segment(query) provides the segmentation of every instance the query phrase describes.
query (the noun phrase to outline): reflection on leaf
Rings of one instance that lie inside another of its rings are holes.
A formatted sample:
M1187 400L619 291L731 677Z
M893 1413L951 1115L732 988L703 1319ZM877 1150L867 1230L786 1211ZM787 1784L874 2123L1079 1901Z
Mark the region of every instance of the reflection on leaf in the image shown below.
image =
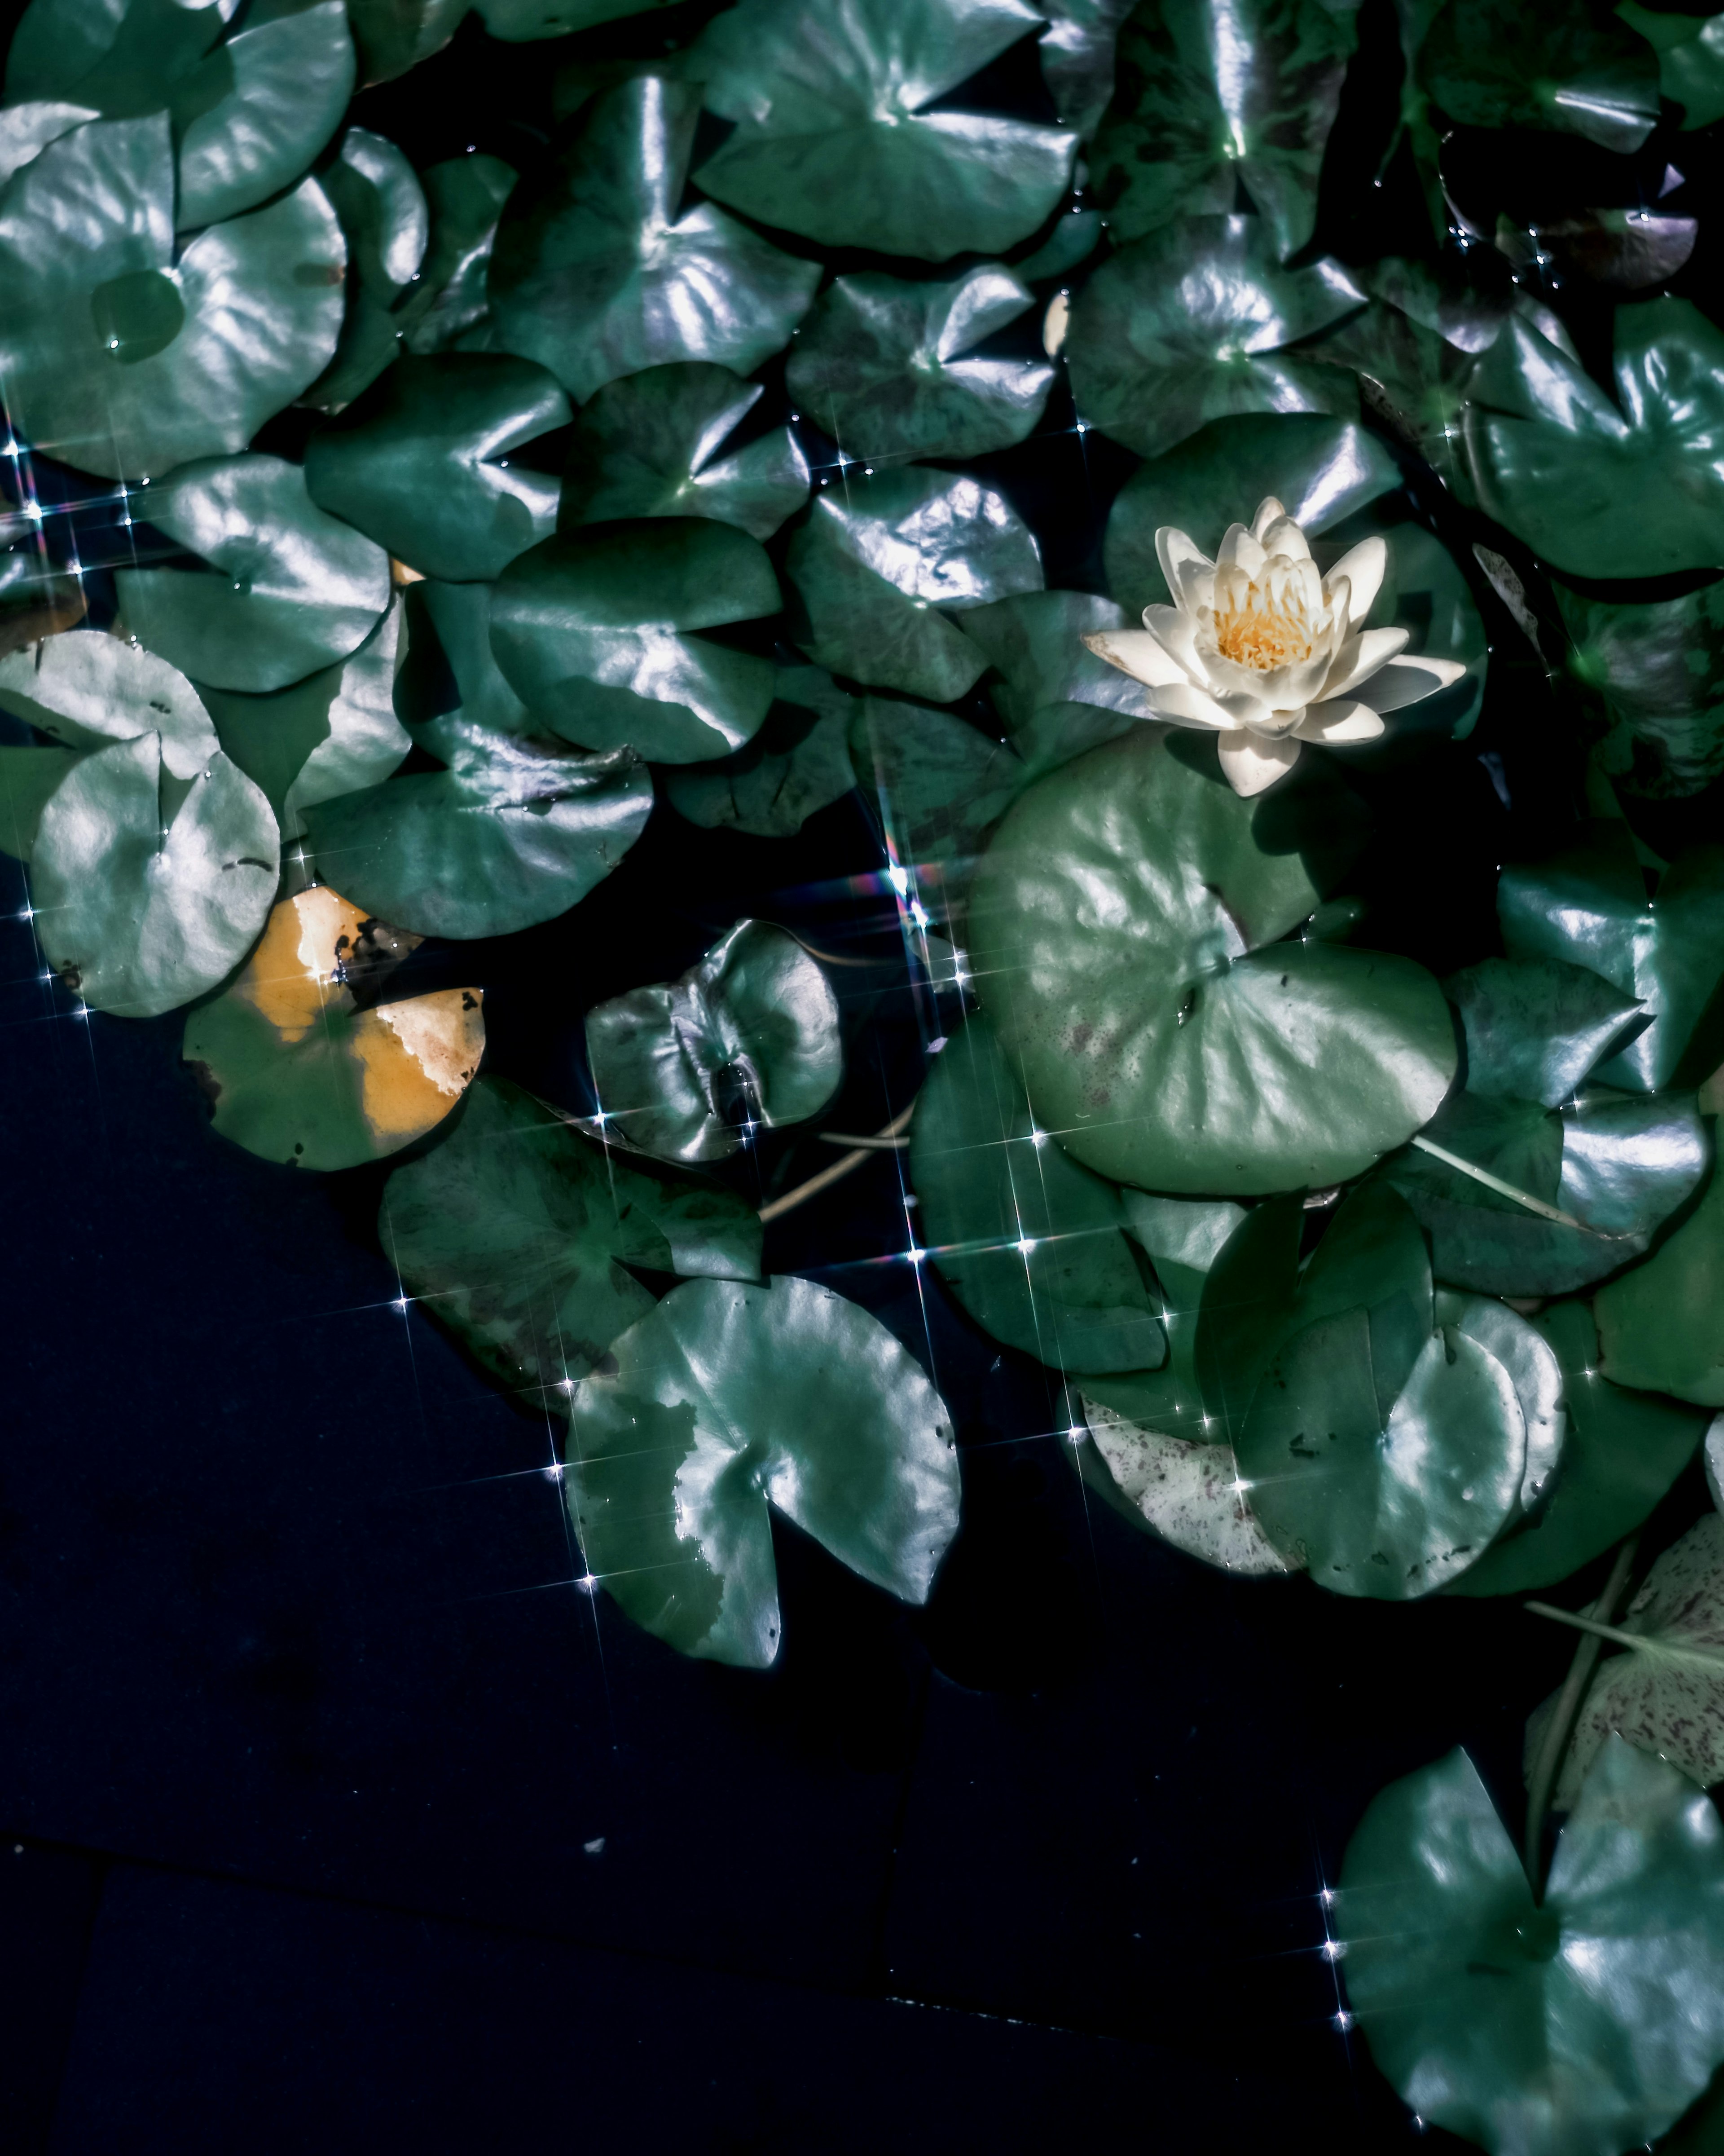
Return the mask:
M1583 0L1549 0L1532 13L1508 0L1446 0L1424 41L1419 54L1419 78L1433 99L1453 120L1470 127L1548 129L1579 135L1608 150L1627 153L1640 148L1659 119L1659 66L1654 50L1633 28L1585 7Z
M1616 603L1590 598L1552 579L1552 588L1573 643L1568 662L1572 673L1601 695L1613 731L1600 747L1603 767L1625 792L1644 798L1685 798L1701 792L1724 773L1724 581L1668 601Z

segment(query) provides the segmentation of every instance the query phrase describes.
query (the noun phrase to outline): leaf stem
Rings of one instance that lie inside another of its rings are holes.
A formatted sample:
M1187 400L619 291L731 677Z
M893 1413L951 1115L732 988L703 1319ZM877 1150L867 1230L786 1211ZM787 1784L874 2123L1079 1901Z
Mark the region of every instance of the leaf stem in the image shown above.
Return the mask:
M842 1156L837 1162L759 1209L760 1220L766 1224L824 1190L868 1161L878 1157L879 1141L891 1141L907 1127L914 1111L916 1104L913 1100L910 1106L875 1136L875 1139Z
M1673 1645L1668 1640L1638 1634L1537 1601L1530 1601L1521 1605L1530 1612L1569 1625L1603 1640L1639 1651L1653 1653L1665 1661L1724 1677L1724 1654L1710 1653L1701 1649Z
M1569 1618L1583 1630L1573 1662L1547 1726L1530 1778L1523 1862L1535 1904L1542 1905L1543 1896L1542 1842L1545 1820L1557 1772L1601 1650L1602 1642L1595 1631L1613 1616L1628 1581L1639 1539L1638 1532L1622 1543L1603 1592L1585 1618ZM1565 1614L1548 1612L1540 1604L1540 1614Z
M903 1136L862 1136L834 1131L818 1132L818 1141L823 1143L865 1150L904 1150L910 1142Z
M1606 1240L1627 1240L1591 1227L1577 1218L1531 1195L1488 1171L1419 1135L1412 1137L1411 1144L1501 1195L1552 1222Z

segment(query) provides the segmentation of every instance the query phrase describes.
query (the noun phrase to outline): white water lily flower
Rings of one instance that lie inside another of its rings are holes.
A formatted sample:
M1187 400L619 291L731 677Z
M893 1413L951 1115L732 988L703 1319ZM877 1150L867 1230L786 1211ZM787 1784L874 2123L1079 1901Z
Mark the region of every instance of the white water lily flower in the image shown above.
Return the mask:
M1384 732L1383 714L1415 702L1458 680L1466 670L1456 662L1403 654L1408 633L1403 629L1358 629L1381 586L1388 558L1385 541L1373 535L1350 549L1325 578L1320 575L1302 531L1272 496L1262 501L1249 527L1236 523L1228 530L1215 562L1203 555L1187 533L1167 526L1157 531L1157 552L1176 603L1146 607L1143 631L1102 631L1083 639L1090 649L1147 685L1153 715L1175 724L1217 731L1222 768L1238 794L1263 792L1295 763L1306 740L1337 747L1364 742Z

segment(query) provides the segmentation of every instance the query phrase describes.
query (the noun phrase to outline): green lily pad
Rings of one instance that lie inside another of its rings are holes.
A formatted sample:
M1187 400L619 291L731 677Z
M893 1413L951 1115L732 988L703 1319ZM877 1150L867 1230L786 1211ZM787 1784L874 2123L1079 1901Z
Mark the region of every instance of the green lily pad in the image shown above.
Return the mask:
M375 916L418 934L465 938L510 935L565 912L612 871L644 829L653 801L650 775L630 750L591 756L552 753L457 716L421 729L421 737L448 765L439 772L414 773L307 808L304 817L321 873Z
M67 775L41 811L32 859L32 894L47 959L90 1007L127 1016L154 1016L192 999L222 979L245 953L264 925L277 884L280 847L275 819L261 791L220 752L190 782L172 781L156 734L150 732L90 752ZM171 781L178 804L166 814L164 776Z
M1499 880L1497 907L1508 955L1519 959L1556 958L1585 966L1652 1011L1653 1023L1593 1074L1601 1083L1649 1092L1668 1086L1724 972L1724 847L1691 848L1663 873L1651 896L1625 824L1608 819L1592 824L1583 843L1534 867L1506 867Z
M849 757L864 797L879 821L892 861L945 884L948 904L962 886L988 832L1022 791L1030 775L1017 752L952 714L892 698L865 697L851 720Z
M1278 941L1311 914L1321 896L1296 852L1267 853L1253 835L1253 810L1222 779L1208 741L1174 748L1164 730L1144 725L1038 781L1008 814L977 872L972 935L984 1003L1044 1118L1075 1158L1112 1179L1176 1194L1241 1194L1351 1179L1429 1120L1447 1091L1457 1061L1451 1019L1435 980L1408 960L1315 942Z
M252 208L302 176L336 131L354 88L356 62L342 0L323 3L246 28L222 44L175 89L171 107L178 146L177 228L185 231L215 223Z
M337 413L362 393L399 356L407 303L418 296L413 282L419 275L428 243L428 208L417 174L402 151L387 139L362 128L349 127L336 157L327 162L320 175L347 242L350 270L341 336L334 357L300 402L317 410Z
M774 700L760 732L732 757L716 762L674 767L664 773L664 793L680 814L704 828L730 827L762 837L788 837L799 829L806 819L853 790L856 782L847 742L857 700L835 685L824 670L813 667L779 668L775 679Z
M500 213L519 177L515 168L499 158L475 152L439 162L418 175L429 218L429 239L416 285L396 304L395 314L405 349L421 357L449 348L483 324L489 313L488 273Z
M1093 135L1115 93L1116 42L1121 24L1131 13L1131 0L1042 0L1042 9L1050 25L1038 42L1043 77L1054 103L1060 123L1086 139Z
M573 1397L565 1488L588 1569L629 1617L681 1652L753 1668L770 1666L779 1646L780 1622L767 1504L776 1506L853 1571L906 1602L922 1604L959 1522L959 1475L947 1412L914 1359L871 1314L801 1278L780 1278L764 1288L712 1281L684 1284L612 1345L616 1370L583 1379Z
M568 400L552 375L531 362L505 355L449 353L426 358L403 357L361 402L313 437L305 451L305 485L317 506L351 525L424 576L450 582L494 580L516 556L549 536L557 526L559 481L511 460L511 453L539 435L569 424Z
M1281 348L1325 328L1364 304L1365 296L1340 265L1327 258L1296 271L1282 268L1274 258L1270 235L1259 218L1224 216L1193 218L1135 242L1097 270L1073 306L1066 346L1073 395L1082 419L1146 458L1158 457L1214 419L1249 413L1357 413L1356 393L1334 371Z
M1021 442L1039 422L1055 376L1053 367L1029 360L963 356L1034 305L1032 292L1012 271L995 263L975 267L949 283L906 280L868 272L836 279L798 336L785 374L790 395L850 457L880 465L925 457L968 458Z
M376 949L416 943L371 921L325 885L278 903L250 959L221 995L192 1013L181 1050L212 1101L216 1131L263 1159L314 1170L336 1171L387 1156L428 1135L453 1111L477 1070L485 1041L480 988L451 988L360 1009L348 977Z
M1625 24L1589 9L1582 0L1557 0L1531 14L1511 0L1446 0L1419 49L1418 75L1424 90L1452 120L1470 127L1545 129L1580 135L1608 150L1624 153L1639 149L1659 121L1659 59L1647 42Z
M1634 0L1619 0L1615 12L1623 22L1647 39L1658 54L1660 94L1684 107L1681 125L1685 131L1708 126L1724 115L1724 17L1715 15L1700 20L1687 13L1655 12L1639 6Z
M1268 227L1277 254L1285 259L1308 243L1314 228L1322 157L1336 116L1347 64L1357 44L1356 10L1300 0L1151 0L1134 11L1120 38L1116 95L1094 146L1094 195L1119 240L1134 241L1184 215L1232 211L1241 181Z
M1599 1291L1593 1304L1600 1336L1601 1367L1616 1383L1667 1394L1704 1407L1724 1408L1724 1180L1715 1173L1699 1206L1653 1256Z
M581 413L564 481L563 527L626 518L704 516L736 525L757 540L766 541L808 500L809 479L806 459L788 428L774 429L726 455L721 454L728 438L764 393L722 367L689 361L650 368L606 384Z
M1561 572L1584 578L1620 579L1716 566L1724 557L1724 485L1714 446L1724 425L1724 334L1688 301L1665 297L1619 307L1615 315L1614 377L1620 409L1581 367L1516 319L1473 372L1465 445L1480 506Z
M31 860L42 810L71 770L83 759L81 752L57 747L7 746L0 748L0 851L27 864Z
M1450 1584L1448 1591L1472 1596L1516 1594L1566 1579L1644 1522L1693 1455L1706 1427L1705 1414L1619 1388L1599 1374L1598 1337L1591 1312L1583 1301L1555 1303L1534 1321L1536 1329L1554 1349L1564 1375L1567 1430L1559 1464L1546 1502L1520 1520L1475 1564Z
M1492 957L1461 970L1443 982L1444 993L1460 1013L1467 1047L1467 1090L1475 1095L1537 1102L1552 1109L1574 1094L1592 1070L1639 1019L1642 1006L1587 968L1556 958L1510 960Z
M617 19L644 13L672 3L674 0L474 0L490 35L504 42L525 42L557 38Z
M492 649L505 677L542 725L590 748L632 747L657 761L675 764L727 756L758 731L772 700L774 669L767 659L688 633L772 615L782 603L772 565L760 544L741 531L704 518L666 518L587 527L549 538L512 562L494 589Z
M8 100L81 94L81 100L114 116L130 116L167 105L172 89L191 74L223 31L229 12L218 6L182 8L153 0L33 0L18 23L7 66Z
M1494 1298L1439 1289L1434 1300L1437 1325L1453 1326L1485 1348L1508 1372L1521 1410L1526 1434L1526 1460L1518 1499L1504 1532L1511 1532L1521 1519L1534 1513L1548 1496L1564 1460L1568 1425L1567 1403L1568 1379L1551 1342L1521 1315Z
M1060 590L1021 593L967 611L963 625L966 634L981 647L1000 677L992 686L993 703L1002 721L1016 737L1044 710L1070 702L1086 703L1133 720L1149 716L1142 685L1096 655L1082 641L1085 634L1124 628L1127 619L1111 601L1090 593Z
M280 689L350 654L369 635L390 602L388 558L377 545L318 507L309 496L303 470L275 457L249 454L183 465L149 493L151 523L210 565L207 568L121 569L115 580L122 615L132 633L191 677L218 687L254 693Z
M1128 610L1172 599L1156 552L1155 532L1164 525L1186 531L1212 559L1230 523L1248 519L1265 496L1274 495L1310 537L1325 532L1400 483L1399 470L1378 439L1352 422L1316 416L1254 414L1213 421L1174 449L1136 470L1114 501L1105 536L1105 564L1109 589Z
M966 1311L993 1337L1058 1368L1078 1373L1154 1370L1166 1362L1167 1343L1159 1320L1160 1301L1125 1231L1125 1215L1116 1188L1067 1158L1056 1141L1039 1127L986 1020L977 1018L947 1042L923 1086L911 1134L911 1178L920 1202L917 1230L942 1278Z
M89 124L50 143L8 182L0 212L0 276L9 295L0 344L11 420L19 437L68 464L115 479L140 481L195 459L239 451L262 424L299 396L330 360L340 328L345 245L325 194L310 179L264 208L207 229L173 259L174 166L167 116Z
M1027 236L1048 218L1069 186L1075 136L1018 120L926 108L1045 21L1023 0L927 0L911 11L887 0L865 0L839 14L812 0L743 0L710 23L691 56L710 111L738 124L695 176L706 192L758 220L830 247L858 246L936 262L963 251L996 254Z
M381 1240L406 1290L508 1387L527 1393L526 1405L563 1407L566 1391L604 1358L614 1339L654 1308L654 1294L630 1270L748 1281L758 1278L762 1230L755 1212L727 1191L692 1182L670 1183L639 1171L580 1135L564 1115L504 1078L484 1076L473 1086L451 1132L434 1148L390 1174L378 1223Z
M94 108L60 100L44 99L9 105L0 110L0 186L51 143L84 123L100 116Z
M409 721L428 720L458 711L467 721L495 734L526 736L543 729L511 686L497 665L490 642L491 588L479 584L445 584L427 578L408 585L405 598L409 630L408 665L398 690L398 707ZM444 675L436 664L439 657L447 670Z
M395 714L393 697L402 627L402 608L397 603L351 657L284 690L257 696L208 688L203 693L223 750L264 790L286 840L304 834L304 810L318 803L382 783L408 754L413 743Z
M818 496L808 521L792 535L786 565L806 613L806 633L798 638L810 659L839 675L938 702L954 701L972 686L987 666L985 653L947 617L1015 593L1041 589L1044 579L1039 548L1027 526L1002 495L972 479L911 465Z
M395 79L444 47L469 12L471 0L347 0L348 16L359 56L359 77L364 87Z
M1608 2152L1652 2143L1701 2092L1724 2051L1724 1847L1714 1806L1684 1775L1614 1738L1600 1754L1559 1839L1542 1904L1536 1904L1513 1844L1470 1760L1460 1751L1393 1784L1373 1800L1347 1851L1335 1912L1349 2004L1380 2070L1422 2117L1496 2152Z
M1671 600L1623 603L1592 599L1553 580L1554 594L1573 641L1568 670L1601 696L1614 730L1602 747L1603 767L1625 791L1646 798L1683 798L1700 792L1724 773L1724 582Z
M209 712L188 680L169 663L121 637L83 630L47 638L26 649L0 658L0 707L71 748L86 750L151 733L158 737L164 767L176 779L194 779L207 767L218 745Z
M739 1149L747 1131L805 1121L824 1107L842 1082L844 1060L837 1001L819 966L788 932L766 922L741 921L677 981L639 988L588 1010L584 1033L602 1124L635 1148L669 1161L700 1162L726 1158Z
M542 191L511 195L499 228L490 272L490 298L500 347L546 365L582 403L608 380L675 360L708 360L747 373L784 345L813 297L819 268L783 254L712 204L701 202L679 214L700 100L698 87L657 76L622 83L594 101L581 133Z
M1061 277L1088 259L1100 242L1106 223L1098 212L1075 207L1057 220L1049 239L1032 253L1013 264L1013 273L1024 281L1031 284ZM1042 42L1044 69L1049 41L1045 38Z

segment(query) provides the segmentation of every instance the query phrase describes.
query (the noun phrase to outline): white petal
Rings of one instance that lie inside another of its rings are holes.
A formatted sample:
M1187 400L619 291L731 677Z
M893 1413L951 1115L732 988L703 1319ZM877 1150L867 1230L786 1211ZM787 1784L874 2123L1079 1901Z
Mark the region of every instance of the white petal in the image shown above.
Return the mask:
M1289 516L1283 516L1272 521L1260 536L1265 555L1279 555L1294 560L1309 560L1311 557L1309 546L1301 527Z
M1366 629L1352 635L1337 653L1323 686L1324 696L1336 696L1353 690L1370 679L1403 649L1409 634L1405 629Z
M1213 571L1215 563L1203 555L1188 535L1177 527L1159 527L1155 536L1157 557L1170 592L1178 598L1182 588L1181 567L1187 563L1201 569Z
M1280 499L1271 496L1265 498L1259 505L1251 527L1254 535L1261 543L1265 533L1273 523L1286 517L1286 512Z
M1467 670L1460 663L1415 655L1393 657L1370 680L1364 690L1364 701L1379 712L1391 711L1418 701L1460 679Z
M1188 557L1176 563L1169 587L1179 610L1194 615L1213 608L1217 572L1215 567L1199 557Z
M1295 736L1269 742L1244 731L1223 735L1218 747L1222 769L1236 794L1248 798L1265 791L1293 766L1301 753L1301 743Z
M1344 746L1377 739L1386 731L1383 719L1367 705L1343 698L1317 702L1308 708L1296 729L1298 737L1330 746Z
M1185 676L1201 681L1204 670L1199 650L1199 624L1194 617L1181 607L1154 604L1143 608L1144 629L1157 639Z
M1325 583L1326 587L1338 578L1347 578L1350 586L1349 613L1353 620L1363 620L1378 597L1387 567L1388 551L1386 542L1375 534L1356 544L1335 564Z
M1266 557L1265 550L1250 530L1242 524L1236 523L1229 527L1218 553L1217 568L1234 567L1242 571L1247 579L1256 578Z
M1183 680L1153 686L1147 701L1154 715L1176 724L1231 732L1238 722L1220 704L1190 682Z
M1085 634L1082 641L1100 657L1139 681L1151 686L1185 679L1183 670L1168 654L1160 641L1147 630L1111 630Z

